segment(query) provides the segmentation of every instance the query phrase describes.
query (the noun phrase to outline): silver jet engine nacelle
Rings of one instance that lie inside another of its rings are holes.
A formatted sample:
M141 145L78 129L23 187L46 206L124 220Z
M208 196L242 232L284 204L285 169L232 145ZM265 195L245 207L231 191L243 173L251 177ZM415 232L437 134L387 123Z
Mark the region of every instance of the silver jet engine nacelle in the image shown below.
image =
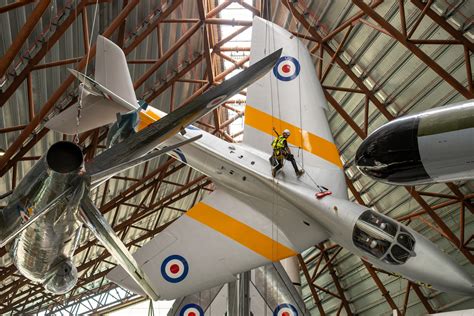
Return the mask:
M61 194L69 190L71 194L57 202L47 213L21 232L8 247L13 262L20 272L31 280L44 284L45 288L52 293L61 294L70 290L77 283L77 271L70 259L75 249L76 243L80 235L81 226L78 220L78 207L85 190L81 174L83 163L83 157L81 149L73 143L63 141L53 144L46 154L26 175L15 190L7 206L0 212L0 226L4 232L9 229L15 229L35 215L35 211L39 210L47 206Z
M380 127L365 139L357 150L355 161L359 169L365 174L379 181L392 184L407 185L413 185L436 182L443 182L474 179L474 100L468 100L454 105L438 108L396 119Z

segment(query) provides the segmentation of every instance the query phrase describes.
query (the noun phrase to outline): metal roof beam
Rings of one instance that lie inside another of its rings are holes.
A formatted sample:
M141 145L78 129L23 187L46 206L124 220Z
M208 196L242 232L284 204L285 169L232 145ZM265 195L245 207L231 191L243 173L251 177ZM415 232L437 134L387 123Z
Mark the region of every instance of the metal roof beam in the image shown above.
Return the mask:
M126 56L145 39L152 31L156 29L157 26L177 8L181 4L183 0L173 0L161 13L157 19L152 23L147 25L143 32L134 38L133 42L127 46L123 50Z
M297 257L300 264L300 267L305 277L313 298L318 309L319 313L321 316L325 316L326 314L318 294L309 274L309 272L305 264L303 257L299 254L298 253Z
M393 300L393 299L390 294L386 289L382 282L375 271L371 264L363 260L361 260L371 276L374 281L379 289L382 293L382 295L386 300L392 310L397 310L398 314L401 314L399 309Z
M474 52L474 43L465 37L462 32L457 30L448 23L442 16L438 15L435 11L430 8L428 8L425 12L427 16L431 18L434 21L453 37L460 42L472 52ZM412 4L414 4L418 9L423 10L425 5L422 1L418 0L411 0Z
M0 15L9 11L17 8L31 3L35 1L36 0L19 0L15 2L14 3L8 4L4 6L0 7Z
M349 315L353 315L353 314L344 293L344 290L342 286L338 276L337 276L335 268L332 263L332 261L336 256L339 252L339 250L336 252L334 256L330 259L325 249L324 243L320 243L318 246L321 252L321 254L326 262L327 267L335 285L340 299L345 310L348 316Z
M204 23L206 19L205 10L203 0L198 0L197 3L200 20L203 26L203 36L204 44L203 42L204 48L204 54L206 61L206 69L208 82L211 84L214 82L214 76L212 64L210 45L210 36L208 28L208 26L204 24Z
M46 42L41 44L41 48L36 54L36 55L29 59L27 64L20 73L21 74L17 75L3 93L0 93L0 108L4 105L13 94L30 72L33 66L40 62L49 51L60 38L69 27L75 20L79 12L83 10L86 4L87 0L82 0L75 9L71 10L68 16L56 29ZM0 162L0 166L2 165Z
M8 68L33 30L39 20L42 16L44 12L48 7L51 1L49 0L41 0L36 6L34 10L26 20L26 22L20 30L16 36L15 39L5 54L0 61L0 78L4 76Z
M202 24L202 22L197 22L193 26L180 36L179 40L170 47L147 71L134 82L134 88L136 89L142 85L146 80L152 76L154 72L158 70L175 52L185 44L186 44L191 37L197 32Z
M436 73L467 99L474 98L474 93L471 92L452 76L442 67L432 59L417 46L409 41L409 39L404 37L402 33L401 33L373 9L361 0L352 0L354 4L355 4L360 8L370 17L386 30L400 43L404 46L421 60Z
M200 54L192 60L189 64L177 73L177 74L162 85L155 89L153 91L150 95L146 97L146 102L150 103L157 97L162 93L168 89L175 81L179 79L183 76L190 71L201 62L204 57L204 54Z
M382 102L378 100L374 93L367 87L361 78L353 72L351 68L346 64L342 60L339 56L335 56L334 60L340 67L351 79L367 96L372 102L386 118L390 120L395 117L390 113ZM308 31L318 42L323 43L322 45L324 49L330 56L334 56L335 52L328 44L328 42L324 42L322 36L317 32L316 28L309 23L306 19L304 15L297 10L293 3L290 4L287 0L281 0L282 3L290 12Z

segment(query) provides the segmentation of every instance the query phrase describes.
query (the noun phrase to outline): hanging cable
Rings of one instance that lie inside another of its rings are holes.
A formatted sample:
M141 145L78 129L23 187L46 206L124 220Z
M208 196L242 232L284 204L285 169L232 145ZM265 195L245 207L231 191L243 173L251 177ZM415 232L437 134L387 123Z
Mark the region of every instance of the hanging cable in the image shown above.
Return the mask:
M76 121L76 132L73 139L75 144L79 144L79 129L82 107L83 109L82 103L84 91L84 86L82 82L79 87L80 90L79 93L77 112ZM98 6L99 0L96 0L96 2L94 12L94 16L92 26L92 30L89 39L88 50L86 56L86 63L84 73L87 74L87 69L89 64L90 56L90 49L92 41L95 25L98 10ZM82 9L87 11L87 8Z
M298 96L299 110L300 140L301 142L299 147L298 148L298 157L301 151L301 155L302 169L303 171L305 169L304 164L304 150L302 150L304 142L303 135L303 129L302 108L302 96L301 98L302 93L301 84L302 84L301 80L301 76L298 76ZM301 60L300 51L300 43L298 39L296 39L297 41L297 54L298 60ZM297 25L296 29L298 29ZM298 25L298 21L297 24Z
M154 310L153 301L151 298L149 301L148 314L148 316L153 316L155 315Z

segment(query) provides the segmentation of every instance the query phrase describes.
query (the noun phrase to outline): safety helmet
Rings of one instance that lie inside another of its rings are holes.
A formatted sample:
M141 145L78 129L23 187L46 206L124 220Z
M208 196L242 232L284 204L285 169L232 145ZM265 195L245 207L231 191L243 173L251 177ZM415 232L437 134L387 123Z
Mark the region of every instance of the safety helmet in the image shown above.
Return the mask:
M287 137L291 135L290 131L287 129L285 129L282 134L285 136L286 134Z

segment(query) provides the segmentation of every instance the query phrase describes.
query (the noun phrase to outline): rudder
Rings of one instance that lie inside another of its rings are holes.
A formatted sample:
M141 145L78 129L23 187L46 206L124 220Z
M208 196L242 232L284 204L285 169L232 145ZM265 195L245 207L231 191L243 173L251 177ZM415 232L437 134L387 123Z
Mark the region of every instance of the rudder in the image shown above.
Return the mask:
M305 170L323 184L330 182L345 191L344 175L338 150L334 142L325 113L327 103L321 86L315 72L312 60L306 47L294 36L286 30L268 21L255 16L253 24L253 32L250 57L251 64L279 48L283 48L282 56L270 73L248 88L243 143L252 148L271 155L272 149L270 145L275 136L274 129L281 134L284 129L290 130L291 135L288 139L289 146L296 147L291 149L298 163L304 166Z

